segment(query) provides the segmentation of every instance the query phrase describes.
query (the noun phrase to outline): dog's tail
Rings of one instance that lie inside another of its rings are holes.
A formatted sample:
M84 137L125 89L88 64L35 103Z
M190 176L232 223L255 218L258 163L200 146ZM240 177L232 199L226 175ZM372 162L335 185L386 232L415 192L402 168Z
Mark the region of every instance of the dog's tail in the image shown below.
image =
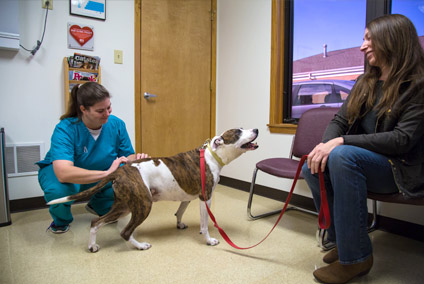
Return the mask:
M47 205L50 205L63 203L71 201L79 200L91 197L93 195L96 193L108 183L115 180L115 172L103 179L94 186L86 190L73 195L67 196L62 198L54 199L47 203Z

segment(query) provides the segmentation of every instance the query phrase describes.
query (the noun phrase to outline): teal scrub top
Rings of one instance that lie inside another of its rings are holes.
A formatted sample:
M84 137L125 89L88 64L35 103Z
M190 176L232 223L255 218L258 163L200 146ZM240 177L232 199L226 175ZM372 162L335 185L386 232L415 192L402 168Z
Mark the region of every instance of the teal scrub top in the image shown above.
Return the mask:
M56 126L51 139L51 147L46 155L44 160L37 162L40 168L50 165L54 160L68 160L73 162L74 166L90 170L105 170L109 169L112 163L117 157L128 156L135 153L133 148L124 122L115 116L110 115L106 124L103 125L99 137L95 140L83 122L75 118L66 118L60 121Z

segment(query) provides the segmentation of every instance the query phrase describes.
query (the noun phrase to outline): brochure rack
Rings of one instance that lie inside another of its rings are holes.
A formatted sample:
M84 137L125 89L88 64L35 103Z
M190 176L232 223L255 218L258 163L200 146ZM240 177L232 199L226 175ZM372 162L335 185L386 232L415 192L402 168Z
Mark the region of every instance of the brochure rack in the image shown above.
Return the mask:
M65 109L67 109L70 95L72 89L75 85L82 84L92 81L96 82L101 83L101 68L98 64L96 67L91 66L89 67L98 69L94 69L80 68L70 67L70 61L68 57L63 58L64 70L64 82L65 104Z

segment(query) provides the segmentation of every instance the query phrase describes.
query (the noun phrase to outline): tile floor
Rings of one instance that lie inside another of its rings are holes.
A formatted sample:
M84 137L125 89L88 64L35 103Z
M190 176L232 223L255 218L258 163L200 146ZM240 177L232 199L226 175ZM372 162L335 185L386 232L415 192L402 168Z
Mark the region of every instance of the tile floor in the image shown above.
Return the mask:
M90 222L93 216L85 211L84 204L73 205L74 221L69 232L61 235L55 235L45 231L52 220L47 209L36 210L12 214L12 225L0 228L0 284L51 283L230 283L257 284L288 283L316 283L311 272L316 268L324 265L322 258L323 254L316 245L315 236L318 221L315 216L296 211L289 211L267 240L255 248L247 250L236 250L229 246L210 223L210 234L221 241L216 247L207 246L203 238L199 233L199 201L195 200L188 208L183 220L189 227L185 230L177 230L174 214L178 207L178 203L168 202L155 203L148 219L135 231L135 239L152 243L152 248L146 251L139 251L133 248L118 235L128 220L128 216L117 223L105 226L99 231L97 241L101 248L98 253L90 253L87 248ZM374 247L374 266L370 274L350 283L409 283L424 283L424 243L376 230L371 236ZM278 216L254 221L248 220L246 213L248 193L219 185L214 196L212 209L220 226L224 228L233 241L240 246L249 246L261 240L271 228ZM281 203L258 196L254 201L254 213L265 210L282 208Z

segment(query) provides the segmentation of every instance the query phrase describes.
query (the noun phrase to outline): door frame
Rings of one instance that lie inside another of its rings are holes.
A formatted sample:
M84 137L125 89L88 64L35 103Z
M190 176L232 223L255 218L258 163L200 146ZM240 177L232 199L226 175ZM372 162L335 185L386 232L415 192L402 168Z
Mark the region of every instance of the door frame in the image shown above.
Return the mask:
M141 4L142 0L135 0L135 27L134 25L135 51L134 57L135 63L135 87L134 100L135 122L135 149L136 153L141 153L140 145L142 145L141 124L141 102L142 98L141 89L141 80L139 79L141 76ZM211 28L211 78L210 109L210 136L211 138L215 136L216 129L216 53L217 25L216 21L217 5L217 0L211 0L211 19L212 23Z

